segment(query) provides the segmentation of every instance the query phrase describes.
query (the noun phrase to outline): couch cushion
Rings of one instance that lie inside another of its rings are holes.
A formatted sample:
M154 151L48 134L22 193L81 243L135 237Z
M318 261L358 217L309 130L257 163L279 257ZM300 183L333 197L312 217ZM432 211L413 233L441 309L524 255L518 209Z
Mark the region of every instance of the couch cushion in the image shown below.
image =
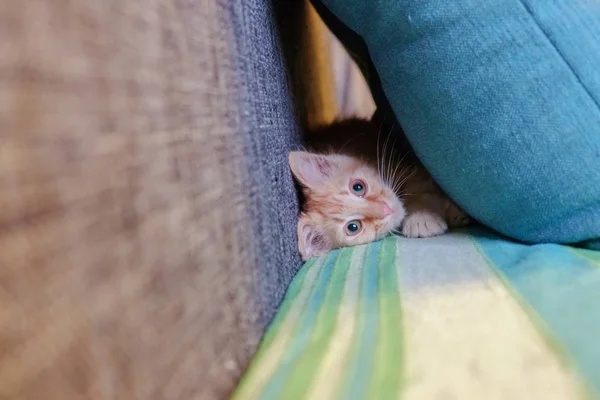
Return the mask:
M425 399L445 398L466 399L518 399L522 398L568 400L595 398L600 394L600 348L597 344L597 333L600 328L600 252L550 244L530 246L507 241L481 229L426 239L390 238L364 246L342 249L308 262L294 279L278 314L234 397L240 399Z

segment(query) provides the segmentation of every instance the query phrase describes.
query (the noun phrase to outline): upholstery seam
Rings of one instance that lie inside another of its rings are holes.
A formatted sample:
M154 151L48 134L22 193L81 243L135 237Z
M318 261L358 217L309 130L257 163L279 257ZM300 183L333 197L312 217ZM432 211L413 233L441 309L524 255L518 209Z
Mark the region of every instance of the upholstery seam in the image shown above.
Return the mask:
M571 64L566 57L560 50L555 42L542 26L542 25L535 15L532 9L528 6L524 0L518 0L534 22L540 31L544 36L558 55L563 61L575 78L579 84L592 101L596 107L596 110L600 112L600 101L594 97L594 96L583 82L573 66Z

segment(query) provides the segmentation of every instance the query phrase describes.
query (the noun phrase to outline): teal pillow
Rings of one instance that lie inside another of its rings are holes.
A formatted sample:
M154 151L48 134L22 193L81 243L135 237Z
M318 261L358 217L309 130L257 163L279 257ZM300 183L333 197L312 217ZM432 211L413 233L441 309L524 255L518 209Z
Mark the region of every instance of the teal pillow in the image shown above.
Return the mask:
M357 59L366 75L380 109L395 115L420 159L447 193L470 214L483 223L506 235L527 242L551 242L572 243L586 241L591 246L598 246L600 235L600 2L596 0L377 0L313 0L314 5L327 23Z

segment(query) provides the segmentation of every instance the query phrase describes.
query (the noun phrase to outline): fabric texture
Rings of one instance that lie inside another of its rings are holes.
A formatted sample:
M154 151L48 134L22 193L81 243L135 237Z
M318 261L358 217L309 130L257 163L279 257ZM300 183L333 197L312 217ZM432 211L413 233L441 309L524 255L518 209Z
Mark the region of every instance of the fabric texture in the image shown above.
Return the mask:
M317 9L331 28L358 59L372 89L378 107L395 115L420 159L448 194L472 216L501 233L526 242L553 242L570 243L597 240L600 235L600 71L600 3L592 0L513 0L407 1L313 0Z
M583 399L600 398L600 348L597 344L597 333L600 327L600 252L557 245L525 245L511 242L479 228L428 239L389 238L368 245L341 249L307 262L291 284L282 306L248 371L234 395L234 399L424 399L446 398L467 399Z
M296 240L297 197L287 163L287 151L298 146L296 108L304 98L291 95L274 10L269 1L111 0L96 2L53 1L0 1L0 360L0 399L226 399L246 366L300 264ZM282 35L289 38L302 28L288 11L299 2L281 2L277 7Z

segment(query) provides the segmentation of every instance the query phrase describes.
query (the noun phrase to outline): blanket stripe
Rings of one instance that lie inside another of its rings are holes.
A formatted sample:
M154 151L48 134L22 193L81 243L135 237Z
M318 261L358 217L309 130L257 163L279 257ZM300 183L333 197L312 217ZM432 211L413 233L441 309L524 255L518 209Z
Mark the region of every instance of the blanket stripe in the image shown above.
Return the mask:
M580 257L582 257L587 260L599 267L600 267L600 251L596 251L585 249L573 248L569 249L575 254Z
M252 399L258 399L263 388L271 379L279 365L281 354L292 339L293 330L300 316L304 311L305 305L313 289L316 280L322 268L325 258L311 260L304 265L292 282L279 311L264 338L260 348L251 364L245 377L240 383L233 397Z
M379 307L381 311L381 316L379 322L379 333L377 341L377 352L374 363L371 382L366 397L384 399L389 393L399 393L404 363L403 348L402 306L399 288L399 277L397 268L400 264L398 259L400 255L396 240L388 240L383 241L383 247L379 261L379 291L377 295L379 299Z
M563 352L562 356L576 368L589 384L589 389L594 396L600 397L600 341L598 337L600 330L600 269L598 263L599 253L589 250L571 248L554 244L528 245L509 242L481 230L474 230L474 239L482 253L504 278L509 286L513 288L544 325L556 344Z
M327 291L327 287L340 251L330 252L326 257L325 265L324 265L306 304L306 308L298 320L293 339L286 349L279 350L281 361L271 380L267 384L263 391L262 398L267 399L275 399L282 398L281 394L288 376L294 372L295 363L305 349L311 337L311 332L314 328L314 324L319 310L323 303ZM295 379L301 379L301 376L294 376ZM285 350L282 354L281 355L281 350Z
M346 279L346 284L337 319L329 350L324 356L323 362L316 369L316 380L307 397L311 399L333 399L340 386L340 382L343 376L344 367L350 362L347 356L356 328L356 317L358 313L358 307L360 288L366 250L366 246L360 246L353 252L350 269Z
M449 397L460 399L576 399L581 397L579 383L564 367L520 306L479 253L466 235L454 234L422 241L400 240L398 245L405 256L401 265L401 291L403 295L407 361L407 386L402 397L408 399L431 399Z
M363 270L363 274L361 290L361 303L359 309L359 317L357 320L358 327L351 349L350 361L346 370L345 384L342 398L347 399L364 398L367 386L367 381L371 376L371 372L373 368L373 359L370 355L375 355L375 348L379 317L379 313L377 301L378 281L378 272L377 264L379 252L382 246L380 241L368 247L367 254L366 265ZM363 362L356 362L360 360Z
M345 399L384 398L385 393L396 393L398 384L400 380L400 369L402 364L401 321L401 312L395 264L396 254L395 240L388 239L368 246L363 275L363 283L361 294L361 305L357 322L356 332L349 359L345 381L340 398Z
M304 390L311 385L315 371L315 366L320 364L323 355L327 353L327 348L330 343L342 297L347 273L350 265L350 257L353 252L348 249L342 249L337 255L336 259L331 265L331 274L328 282L324 282L323 291L323 301L320 307L315 310L316 318L312 319L307 318L297 334L306 337L306 341L299 341L291 348L296 351L288 355L285 359L288 364L280 368L283 373L288 365L291 369L286 376L282 375L281 381L285 386L274 398L291 398L294 394ZM293 376L294 380L287 380L287 376Z
M482 230L469 233L454 233L436 238L415 240L392 237L368 245L342 249L308 262L293 281L278 314L261 344L259 351L235 394L233 399L423 399L443 397L500 399L513 398L576 399L593 396L600 380L600 356L593 340L594 332L600 332L600 315L594 306L600 295L600 252L556 246L528 246L507 242Z

